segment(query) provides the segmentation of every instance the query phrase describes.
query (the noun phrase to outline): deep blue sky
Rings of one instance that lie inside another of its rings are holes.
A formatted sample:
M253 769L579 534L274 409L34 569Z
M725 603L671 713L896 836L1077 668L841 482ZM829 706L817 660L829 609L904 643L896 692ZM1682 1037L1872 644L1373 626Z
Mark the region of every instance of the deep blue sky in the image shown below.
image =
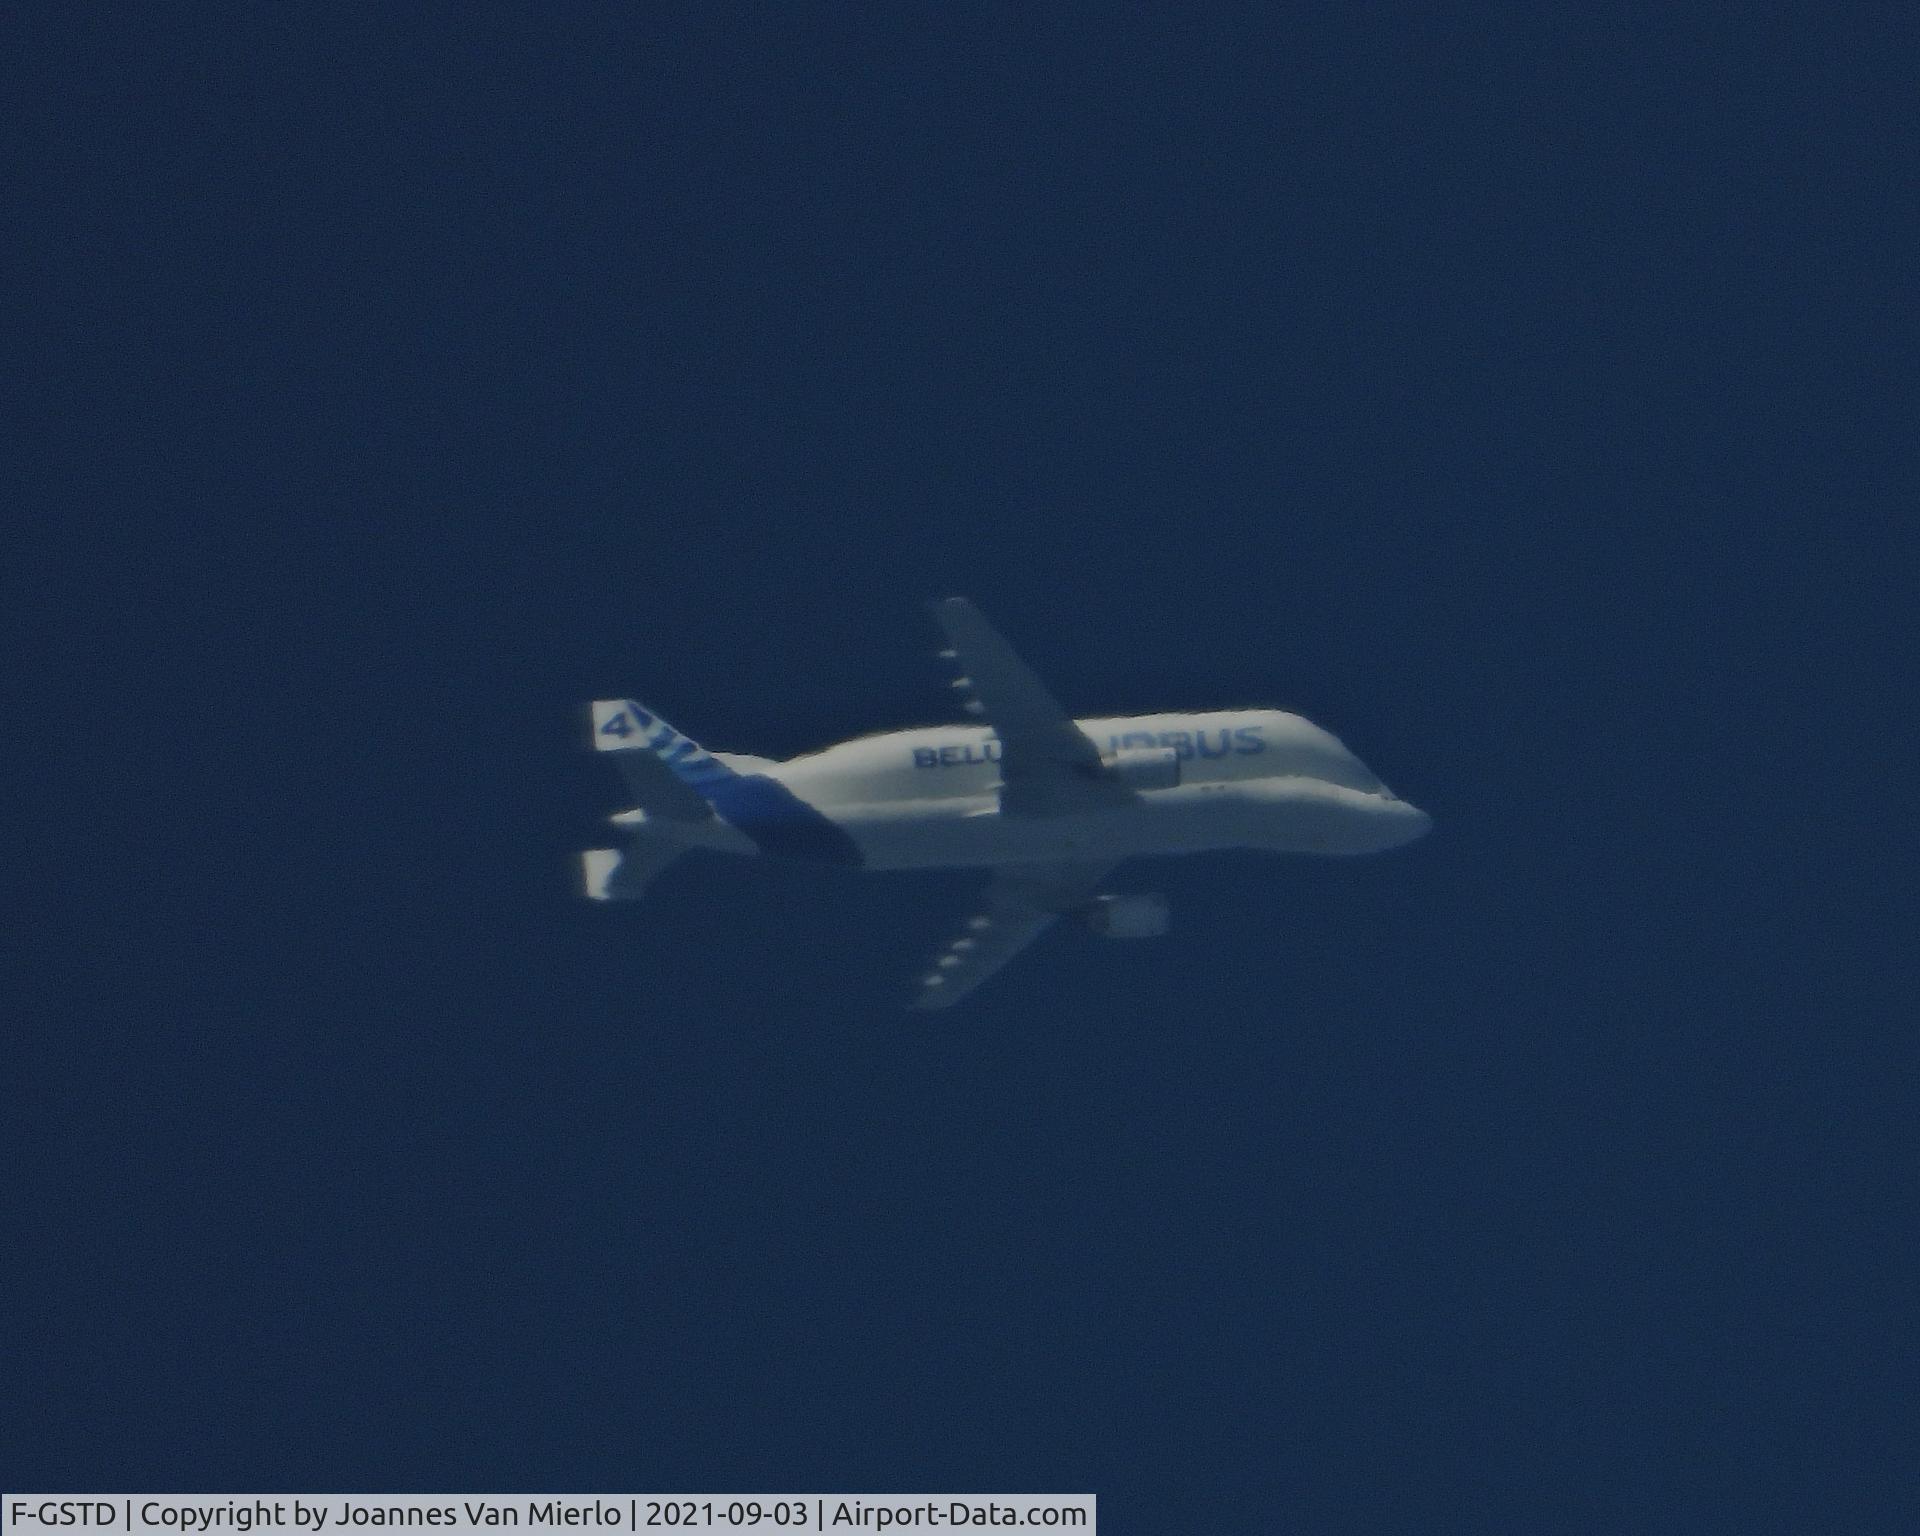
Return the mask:
M555 6L44 8L12 19L7 54L6 690L17 853L10 855L4 1481L9 1488L1096 1490L1111 1530L1912 1530L1915 1248L1910 667L1916 420L1909 8L1670 7L1578 17L1423 7ZM570 862L620 797L580 748L579 701L632 692L712 746L780 754L949 712L923 599L972 595L1081 713L1270 702L1320 719L1439 822L1423 845L1353 864L1222 856L1127 874L1173 896L1178 936L1151 947L1055 935L957 1017L898 1013L903 984L966 909L974 881L688 862L644 910L591 910L571 897Z

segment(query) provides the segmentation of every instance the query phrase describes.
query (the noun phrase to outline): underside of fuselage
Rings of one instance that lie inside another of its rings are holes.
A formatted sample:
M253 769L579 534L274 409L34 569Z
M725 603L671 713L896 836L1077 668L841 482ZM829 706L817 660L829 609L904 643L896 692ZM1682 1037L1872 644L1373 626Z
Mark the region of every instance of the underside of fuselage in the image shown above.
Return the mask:
M878 869L993 867L1017 863L1178 855L1236 848L1327 855L1353 855L1394 847L1425 830L1426 817L1392 798L1302 779L1234 784L1201 784L1141 793L1125 805L1083 813L1040 818L1003 815L995 796L963 796L820 806L771 797L755 808L760 814L688 824L649 822L650 831L690 847Z
M1110 809L1049 818L1006 816L989 797L834 807L831 814L859 847L867 868L994 866L1016 862L1174 855L1240 848L1326 855L1355 855L1396 847L1427 830L1425 815L1385 795L1364 793L1306 780L1272 780L1246 784L1204 784L1140 793L1132 803Z

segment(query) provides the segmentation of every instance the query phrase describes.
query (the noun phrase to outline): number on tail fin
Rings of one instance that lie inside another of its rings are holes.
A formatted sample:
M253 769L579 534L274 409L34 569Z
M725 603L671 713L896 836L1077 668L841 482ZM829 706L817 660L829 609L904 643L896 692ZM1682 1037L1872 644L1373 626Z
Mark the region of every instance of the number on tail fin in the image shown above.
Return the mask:
M633 732L633 728L629 721L627 711L621 710L609 718L601 727L601 734L623 738L630 736Z

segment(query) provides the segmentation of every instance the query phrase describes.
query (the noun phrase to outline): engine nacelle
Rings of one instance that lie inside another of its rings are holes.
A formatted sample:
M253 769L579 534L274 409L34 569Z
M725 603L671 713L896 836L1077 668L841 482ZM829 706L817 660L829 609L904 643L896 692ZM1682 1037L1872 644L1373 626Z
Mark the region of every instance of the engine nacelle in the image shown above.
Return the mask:
M1103 937L1118 939L1144 938L1165 935L1170 928L1170 908L1166 897L1159 893L1098 896L1084 913L1083 921L1091 931Z
M1105 758L1108 773L1130 788L1141 791L1175 788L1180 783L1180 757L1175 748L1122 748Z

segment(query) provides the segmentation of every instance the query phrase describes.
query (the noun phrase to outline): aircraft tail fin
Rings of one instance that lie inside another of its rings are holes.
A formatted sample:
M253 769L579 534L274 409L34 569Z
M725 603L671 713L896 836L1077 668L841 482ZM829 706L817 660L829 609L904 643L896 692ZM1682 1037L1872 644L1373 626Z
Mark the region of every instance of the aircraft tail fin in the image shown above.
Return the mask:
M597 701L591 706L595 749L612 752L626 773L633 793L649 817L686 822L716 818L745 834L762 853L815 861L858 865L862 853L846 830L783 784L767 759L711 753L646 708L630 700Z
M603 700L592 703L592 734L595 750L614 753L638 807L665 820L702 821L714 814L709 803L714 788L736 777L734 771L645 707L630 700Z

